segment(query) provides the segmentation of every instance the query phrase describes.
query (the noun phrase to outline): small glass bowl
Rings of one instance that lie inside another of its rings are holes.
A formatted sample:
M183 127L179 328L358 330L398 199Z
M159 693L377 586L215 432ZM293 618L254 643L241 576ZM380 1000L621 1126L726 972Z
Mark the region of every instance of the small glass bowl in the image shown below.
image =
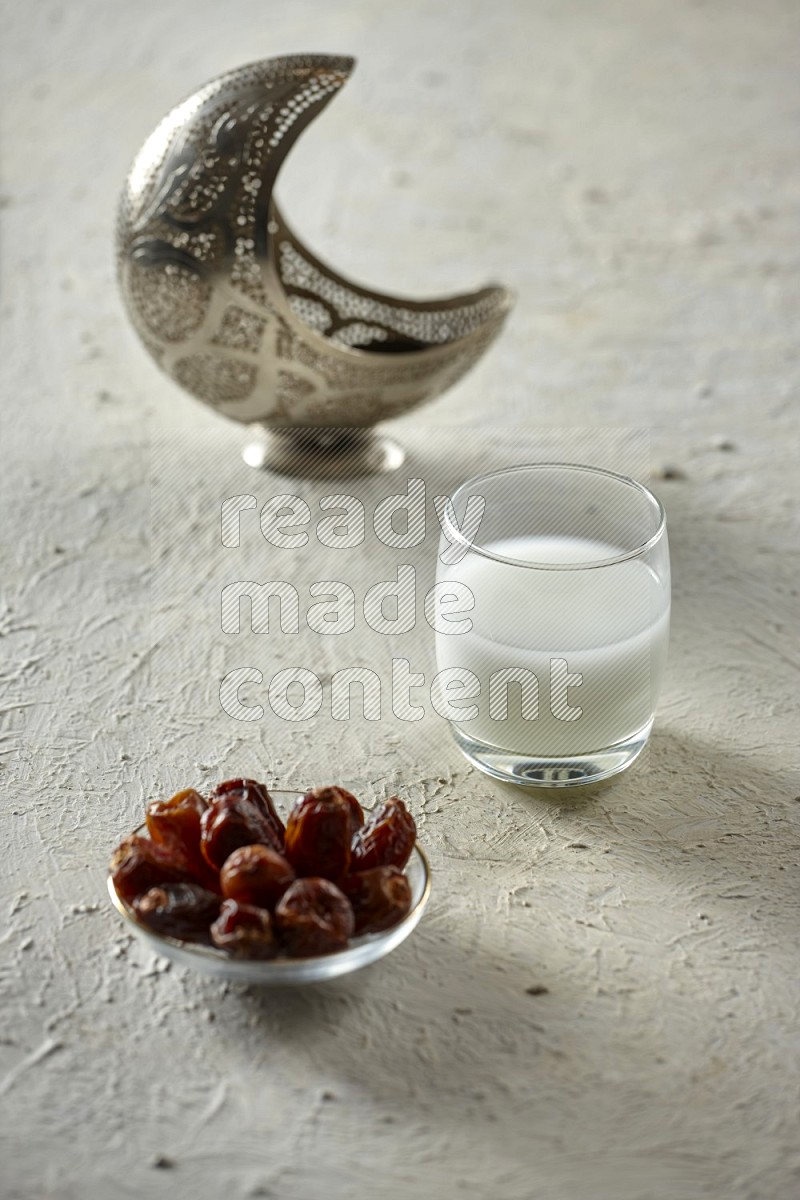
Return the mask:
M400 922L387 930L351 938L348 948L332 954L299 959L281 958L269 960L237 959L214 947L185 941L156 933L139 922L133 909L118 895L110 874L107 883L111 902L139 938L157 954L178 964L217 978L268 987L276 987L325 981L350 973L382 958L405 940L419 923L430 894L430 868L424 853L416 843L404 871L411 888L412 898L410 910ZM301 793L269 790L282 817L286 815ZM146 826L140 826L134 833L146 832Z

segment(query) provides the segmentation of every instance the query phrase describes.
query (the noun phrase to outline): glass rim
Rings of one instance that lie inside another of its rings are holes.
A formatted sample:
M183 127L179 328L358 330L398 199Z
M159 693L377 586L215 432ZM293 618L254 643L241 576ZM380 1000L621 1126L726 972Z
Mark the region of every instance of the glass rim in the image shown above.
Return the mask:
M630 488L648 501L655 510L658 517L658 524L654 533L645 541L630 550L608 558L566 563L537 562L504 556L488 549L474 540L470 541L450 519L448 505L444 506L442 514L442 528L449 540L485 558L510 566L540 570L563 571L585 570L612 566L628 560L639 558L653 548L664 535L666 528L666 512L660 500L648 487L631 477L602 468L584 464L556 461L550 462L519 464L483 473L466 480L458 486L450 498L452 505L466 488L473 488L485 482L506 475L543 470L573 471L604 477Z

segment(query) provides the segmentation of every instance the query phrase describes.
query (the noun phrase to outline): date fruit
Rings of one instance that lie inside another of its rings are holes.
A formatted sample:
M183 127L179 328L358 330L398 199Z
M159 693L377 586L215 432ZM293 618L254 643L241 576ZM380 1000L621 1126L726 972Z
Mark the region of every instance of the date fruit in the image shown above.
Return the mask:
M403 802L398 797L392 797L366 821L365 825L355 833L352 844L351 872L361 872L380 866L395 866L402 869L408 861L416 839L416 826L413 818Z
M356 935L377 932L387 929L398 923L410 910L412 897L410 884L400 869L394 866L383 866L347 876L341 883L341 889L350 901L354 914Z
M251 845L238 848L226 860L219 876L223 895L240 903L272 909L286 890L295 881L295 873L288 861L274 850L264 845Z
M275 923L282 945L291 957L303 957L329 954L346 948L354 929L354 914L349 901L338 887L328 879L311 877L296 880L279 901L275 910Z
M113 853L109 865L109 870L117 893L128 902L153 887L168 883L194 883L189 865L184 858L143 836L133 834L120 844Z
M191 788L179 792L166 800L152 800L146 807L146 822L151 838L169 853L184 857L198 881L211 890L219 890L217 872L208 865L201 852L201 818L207 807L207 803L196 790Z
M133 907L140 921L159 934L190 941L209 941L209 927L219 914L221 901L220 897L196 884L184 883L167 883L150 889L133 901Z
M328 792L334 792L341 798L345 800L349 807L351 818L351 828L353 835L364 823L364 813L360 803L352 793L343 788L336 786L317 790Z
M129 835L113 853L109 869L115 891L144 929L190 943L210 943L236 958L271 959L277 956L300 958L331 954L346 949L353 934L376 933L393 927L411 911L411 885L402 871L414 846L417 826L401 800L393 797L366 819L357 797L335 785L311 789L296 802L284 827L265 784L237 777L216 786L207 798L191 787L168 798L151 800L146 809L146 828Z
M232 790L212 799L201 819L201 849L206 862L212 867L220 870L231 853L240 847L259 843L266 844L280 853L282 846L276 843L276 834L273 825L264 814L261 808L250 796L247 791L236 791Z
M238 958L267 959L274 957L278 949L271 916L267 910L254 906L239 903L231 899L226 899L222 903L219 915L211 926L212 941L218 947Z
M335 786L309 790L295 805L287 820L285 836L285 854L299 876L320 876L334 880L346 875L350 862L350 845L355 830L353 804L358 802L349 793Z
M211 800L234 793L242 796L245 800L252 801L260 811L272 829L273 836L269 839L268 844L278 851L282 850L284 839L284 825L279 816L272 799L266 787L257 781L243 778L239 778L226 781L215 788L211 794Z

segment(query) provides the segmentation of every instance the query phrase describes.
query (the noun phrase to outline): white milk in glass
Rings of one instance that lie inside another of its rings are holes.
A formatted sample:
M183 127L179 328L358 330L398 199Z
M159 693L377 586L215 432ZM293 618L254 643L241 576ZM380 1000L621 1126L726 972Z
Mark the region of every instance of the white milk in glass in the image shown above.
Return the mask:
M550 570L502 563L472 551L458 565L439 566L438 580L465 583L475 598L474 610L461 614L472 619L471 631L457 635L436 634L437 669L466 668L480 680L480 696L459 701L460 707L478 705L475 719L454 722L467 736L494 747L547 758L588 753L610 747L646 729L652 719L666 661L669 624L669 588L640 557L610 566L568 570ZM614 557L620 550L598 541L560 536L532 536L499 540L486 546L487 551L525 563L589 563ZM505 719L490 715L491 677L504 668L525 668L535 675L533 690L528 676L527 710L523 710L521 685L495 682L493 712L502 714L504 697L508 702ZM581 683L567 687L561 707L551 693L554 659L563 661L570 676L581 676ZM532 718L531 696L539 701Z

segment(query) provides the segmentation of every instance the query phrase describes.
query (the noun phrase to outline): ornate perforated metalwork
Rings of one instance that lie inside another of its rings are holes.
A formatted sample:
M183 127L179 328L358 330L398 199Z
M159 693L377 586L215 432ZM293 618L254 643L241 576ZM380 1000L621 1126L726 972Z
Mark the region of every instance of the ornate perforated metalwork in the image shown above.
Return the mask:
M455 383L477 360L500 331L511 304L509 292L498 286L436 301L413 302L375 293L345 280L311 254L292 232L271 195L278 171L293 142L347 80L354 62L346 57L311 55L276 58L245 66L214 79L170 112L145 142L131 168L121 200L116 239L119 282L128 313L142 341L163 370L196 397L241 423L262 422L274 429L301 426L367 426L427 401Z

